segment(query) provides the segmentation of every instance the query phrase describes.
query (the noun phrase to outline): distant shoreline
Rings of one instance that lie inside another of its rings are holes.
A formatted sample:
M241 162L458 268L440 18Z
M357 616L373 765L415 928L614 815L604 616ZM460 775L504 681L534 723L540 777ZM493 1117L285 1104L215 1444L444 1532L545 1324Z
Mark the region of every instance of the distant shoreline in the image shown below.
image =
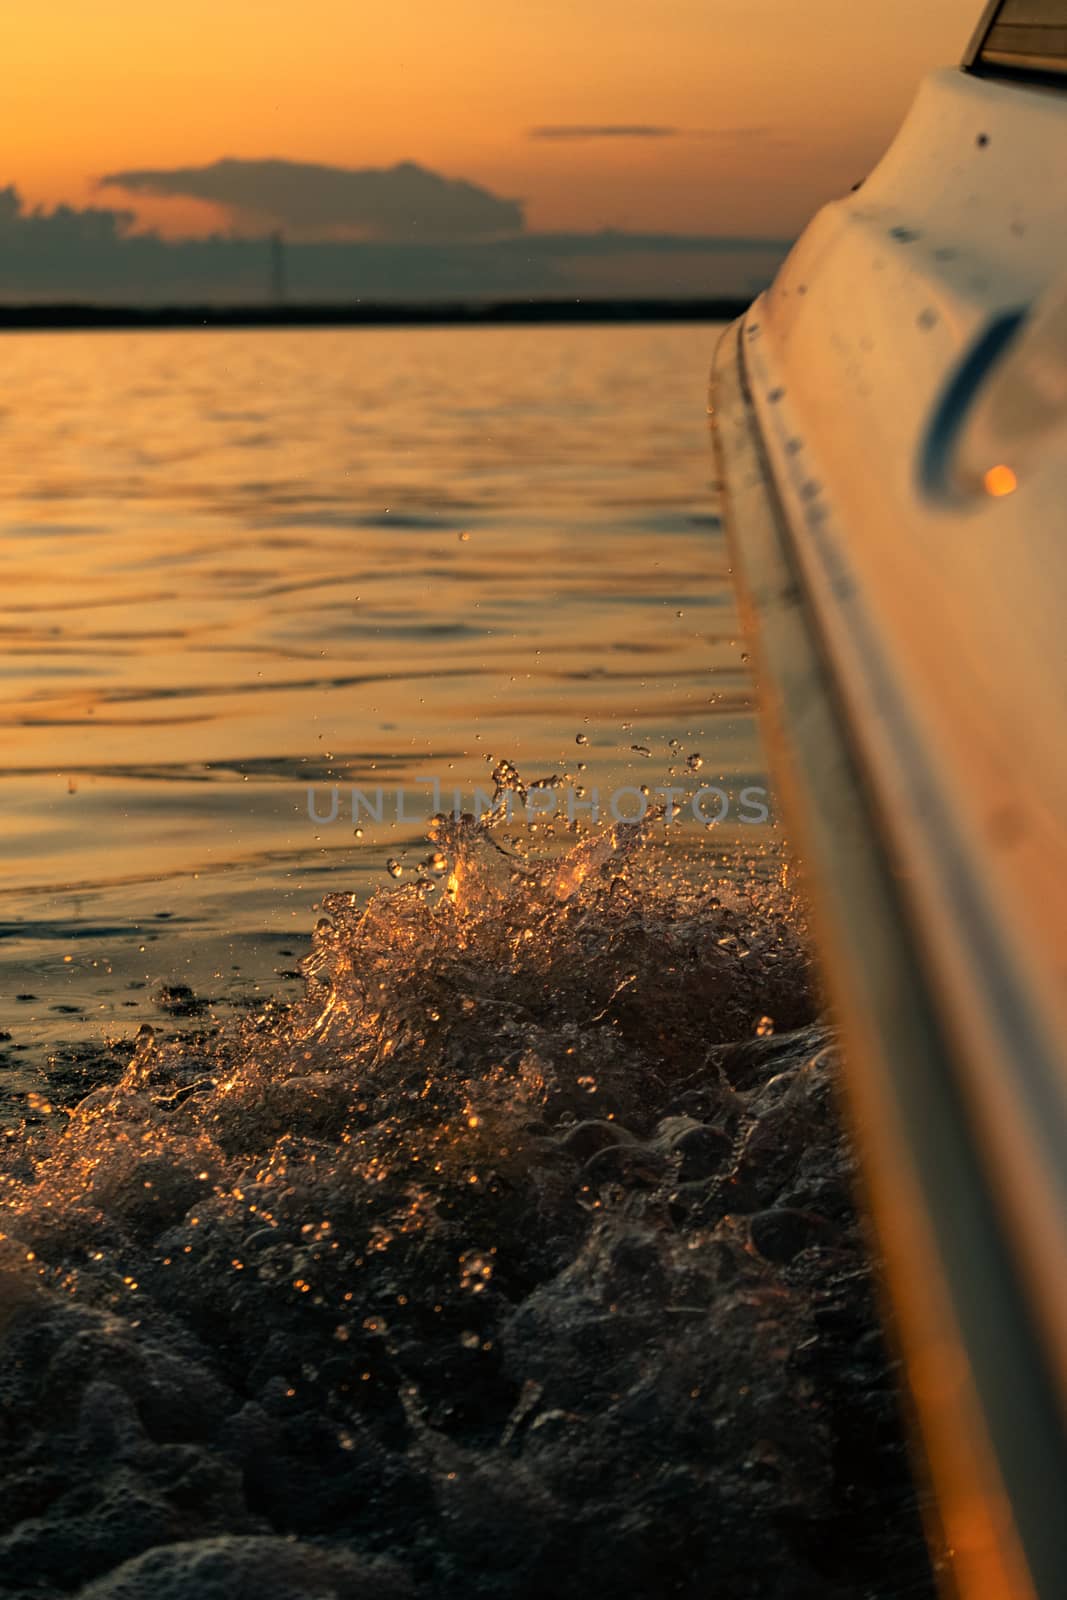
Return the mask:
M699 322L731 321L742 313L751 301L733 298L561 299L428 304L404 303L168 306L146 307L82 304L0 305L0 331L159 329L177 328L382 327Z

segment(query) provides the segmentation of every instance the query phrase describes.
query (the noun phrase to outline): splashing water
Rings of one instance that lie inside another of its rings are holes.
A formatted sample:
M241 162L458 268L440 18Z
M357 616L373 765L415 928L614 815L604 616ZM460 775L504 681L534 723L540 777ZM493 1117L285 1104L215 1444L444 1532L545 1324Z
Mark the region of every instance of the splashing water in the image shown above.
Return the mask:
M492 819L437 818L422 874L358 907L354 895L329 894L304 963L305 997L198 1040L162 1041L144 1029L126 1069L71 1110L65 1127L23 1131L0 1164L4 1455L0 1465L0 1590L134 1598L228 1594L383 1596L817 1596L927 1594L927 1578L905 1465L886 1411L892 1381L869 1305L868 1270L848 1200L849 1160L832 1115L833 1053L816 1022L799 910L782 888L708 883L663 873L655 819L594 834L555 857L504 844Z

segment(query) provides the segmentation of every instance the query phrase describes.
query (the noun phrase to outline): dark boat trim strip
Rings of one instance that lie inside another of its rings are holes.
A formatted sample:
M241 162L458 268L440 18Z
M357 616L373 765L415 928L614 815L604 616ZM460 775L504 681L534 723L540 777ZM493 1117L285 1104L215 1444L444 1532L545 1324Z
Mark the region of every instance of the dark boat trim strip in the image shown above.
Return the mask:
M826 975L831 998L845 1022L847 1088L929 1455L949 1537L959 1548L960 1575L965 1593L1067 1595L1067 1548L1061 1498L1067 1478L1067 1443L1060 1420L1060 1397L967 1115L958 1060L919 955L920 946L878 827L877 809L812 612L803 594L800 569L755 419L738 322L722 337L713 374L714 429L733 558L759 659L772 741L796 838L810 863L815 909L833 956ZM953 1348L965 1354L967 1374L957 1392L942 1388L930 1365L931 1352ZM973 1523L976 1502L989 1519L987 1548ZM965 1581L963 1566L988 1568L978 1588ZM1020 1546L1033 1586L1017 1570ZM916 1283L916 1262L934 1278ZM901 1211L911 1212L902 1242Z

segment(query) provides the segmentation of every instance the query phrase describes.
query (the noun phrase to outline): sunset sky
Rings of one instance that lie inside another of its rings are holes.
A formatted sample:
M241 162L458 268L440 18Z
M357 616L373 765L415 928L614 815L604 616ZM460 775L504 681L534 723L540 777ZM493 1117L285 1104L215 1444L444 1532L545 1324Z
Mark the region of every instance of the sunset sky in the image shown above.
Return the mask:
M570 0L401 0L385 5L346 0L51 0L45 5L18 7L5 30L0 183L15 183L28 204L129 205L129 196L93 185L100 175L128 169L198 166L224 157L274 157L352 167L390 166L404 158L526 203L527 226L535 230L599 228L791 237L818 203L855 182L884 148L925 69L957 61L980 11L978 0ZM203 231L226 217L200 201L136 199L138 217L172 235ZM621 126L669 130L653 135L532 136L533 129L604 129Z

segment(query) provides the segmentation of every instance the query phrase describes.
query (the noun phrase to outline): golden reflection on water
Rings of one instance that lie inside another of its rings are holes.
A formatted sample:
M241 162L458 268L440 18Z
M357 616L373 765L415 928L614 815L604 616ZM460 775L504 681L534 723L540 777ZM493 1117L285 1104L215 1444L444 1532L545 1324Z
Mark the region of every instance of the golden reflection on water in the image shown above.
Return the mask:
M307 818L307 783L410 789L427 774L468 790L487 783L486 758L508 756L529 776L576 771L587 788L666 782L693 751L703 756L701 779L733 789L762 779L705 434L704 391L714 327L614 329L348 330L8 335L0 429L5 538L0 546L0 624L6 661L0 709L6 749L0 913L11 980L38 995L19 1021L48 1013L60 992L108 1018L139 1019L123 983L196 961L247 972L264 933L268 975L280 944L307 931L323 889L373 884L423 829L382 822L355 839L350 816L318 828ZM722 827L723 843L748 845L751 830Z

